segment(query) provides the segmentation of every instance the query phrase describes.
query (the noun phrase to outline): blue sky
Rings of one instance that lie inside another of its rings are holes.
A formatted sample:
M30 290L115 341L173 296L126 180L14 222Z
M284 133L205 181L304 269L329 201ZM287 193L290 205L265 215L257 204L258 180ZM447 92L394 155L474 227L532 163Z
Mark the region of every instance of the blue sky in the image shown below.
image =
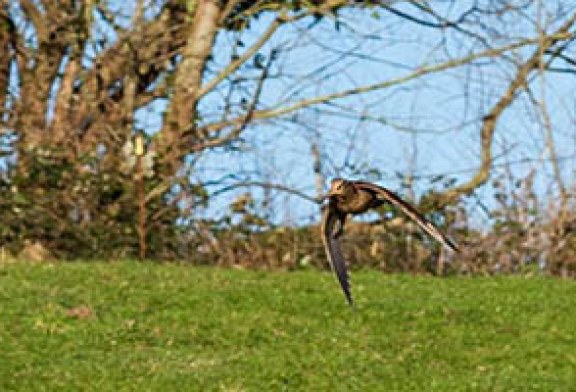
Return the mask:
M416 178L415 191L417 195L431 187L430 179L439 174L452 175L460 181L466 180L478 167L480 120L507 86L514 69L507 61L478 61L474 67L460 68L422 78L408 84L335 101L333 105L323 105L299 111L281 119L257 124L247 130L237 151L214 151L201 156L192 176L195 180L208 181L233 173L257 173L262 178L293 187L314 196L310 142L317 139L323 153L327 178L339 175L366 178L354 169L373 168L381 171L381 176L367 176L392 189L402 192L399 174L406 175L410 173ZM272 48L279 48L280 54L272 73L280 76L266 84L261 105L265 107L281 106L285 103L406 75L419 64L432 64L483 49L452 33L442 34L435 30L402 22L383 11L378 19L367 9L340 13L343 26L337 32L333 20L325 19L309 30L310 18L280 30L262 51L266 56ZM506 112L499 123L494 145L495 177L509 166L517 177L535 167L539 170L538 191L543 195L555 195L556 191L550 178L550 166L546 163L545 132L524 93ZM552 118L558 156L573 158L576 138L574 132L575 94L573 74L551 74L546 76L544 86L537 83L531 86L538 99L544 95ZM281 223L298 223L318 220L317 206L287 194L277 193L274 198L274 215ZM215 67L225 65L230 54L230 44L240 38L247 46L257 38L271 19L270 15L260 18L249 30L236 34L221 34L214 50ZM527 23L508 26L505 19L499 27L515 37L537 36L535 27ZM224 213L224 206L247 188L218 196L204 213L210 215ZM212 113L223 99L217 91L201 103L205 113ZM574 171L573 159L562 159L564 178L570 184ZM493 191L489 185L477 193L485 205L492 206ZM473 200L470 209L481 224L487 220ZM527 56L533 49L517 51L516 56ZM497 47L505 41L496 39L490 43ZM357 118L345 118L346 113L354 113ZM257 196L262 191L255 187L251 189ZM373 120L358 120L360 114ZM442 39L448 45L439 46Z

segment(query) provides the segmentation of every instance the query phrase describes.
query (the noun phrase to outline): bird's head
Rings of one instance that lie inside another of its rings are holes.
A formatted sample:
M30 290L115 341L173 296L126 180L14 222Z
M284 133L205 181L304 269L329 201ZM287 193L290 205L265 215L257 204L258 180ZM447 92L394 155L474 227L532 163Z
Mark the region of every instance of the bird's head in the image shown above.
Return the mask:
M341 178L337 178L332 180L330 188L328 194L330 196L346 196L353 192L353 186L351 182Z

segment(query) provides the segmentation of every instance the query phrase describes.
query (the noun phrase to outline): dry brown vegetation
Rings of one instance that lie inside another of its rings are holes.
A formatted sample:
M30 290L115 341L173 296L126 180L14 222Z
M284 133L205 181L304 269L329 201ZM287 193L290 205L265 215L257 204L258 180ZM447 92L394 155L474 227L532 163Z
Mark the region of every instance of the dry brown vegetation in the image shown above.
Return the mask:
M460 253L453 253L443 250L414 224L397 215L368 222L349 221L344 241L345 252L352 268L372 268L387 272L404 272L443 275L449 274L486 275L515 273L528 274L542 273L576 278L576 215L558 215L552 206L546 211L553 217L546 221L538 221L540 213L528 210L521 211L518 206L503 205L493 214L501 217L492 229L483 231L475 230L465 225L465 211L450 207L441 213L435 212L443 220L436 223L459 243ZM217 230L210 230L207 221L199 224L188 238L187 247L182 249L184 258L196 263L244 268L289 270L309 267L328 268L317 225L296 228L263 226L259 227L252 224L240 224ZM245 211L243 222L264 222Z

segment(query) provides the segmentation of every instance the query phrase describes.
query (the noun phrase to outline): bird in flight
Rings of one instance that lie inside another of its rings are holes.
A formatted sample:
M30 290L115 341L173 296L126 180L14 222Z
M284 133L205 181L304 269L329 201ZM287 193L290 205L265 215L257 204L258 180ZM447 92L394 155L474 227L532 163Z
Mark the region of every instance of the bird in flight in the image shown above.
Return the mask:
M446 247L454 251L458 251L457 246L424 217L411 205L389 190L371 183L362 181L354 181L339 178L332 180L329 193L324 197L330 199L325 209L321 226L323 243L328 259L349 304L353 305L348 273L345 259L342 250L340 240L344 230L345 221L348 214L359 214L380 206L385 203L389 203L400 209L406 215L413 220L428 234Z

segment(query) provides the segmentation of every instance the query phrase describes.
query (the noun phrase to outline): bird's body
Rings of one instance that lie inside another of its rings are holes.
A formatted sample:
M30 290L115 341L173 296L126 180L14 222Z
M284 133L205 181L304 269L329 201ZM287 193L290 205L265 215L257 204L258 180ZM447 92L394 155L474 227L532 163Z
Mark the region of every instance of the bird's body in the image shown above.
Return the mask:
M332 200L337 207L339 211L349 214L359 214L368 211L369 209L378 207L382 203L373 196L370 192L352 187L345 193L334 195Z
M328 259L337 277L348 302L353 303L346 264L339 240L343 232L346 218L348 214L360 214L385 203L389 203L399 208L431 236L448 248L457 251L456 245L427 220L412 206L387 189L371 183L360 181L353 181L342 179L333 179L328 195L329 201L324 213L322 225L322 236Z

